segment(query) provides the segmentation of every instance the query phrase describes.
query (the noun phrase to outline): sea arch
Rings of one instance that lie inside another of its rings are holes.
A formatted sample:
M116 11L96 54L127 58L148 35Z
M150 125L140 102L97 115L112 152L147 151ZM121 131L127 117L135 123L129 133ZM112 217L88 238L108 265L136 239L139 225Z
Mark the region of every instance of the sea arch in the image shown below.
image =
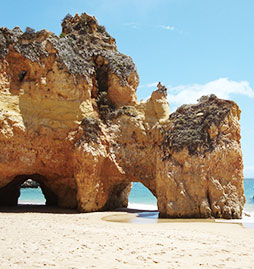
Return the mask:
M50 189L50 187L46 184L44 183L47 181L46 177L39 174L33 174L29 175L23 174L22 175L18 175L14 177L12 181L2 188L0 190L0 205L5 206L16 206L18 203L18 199L20 195L20 190L21 186L27 179L31 179L34 181L39 183L43 194L46 200L46 205L49 206L54 206L58 204L58 197L56 193Z
M76 186L75 182L73 178L51 178L50 176L39 174L21 174L13 177L11 181L0 189L0 206L16 206L18 203L18 199L20 195L20 190L21 186L27 179L31 179L36 182L40 184L41 189L46 201L45 206L56 206L68 208L76 208L77 204L76 199Z

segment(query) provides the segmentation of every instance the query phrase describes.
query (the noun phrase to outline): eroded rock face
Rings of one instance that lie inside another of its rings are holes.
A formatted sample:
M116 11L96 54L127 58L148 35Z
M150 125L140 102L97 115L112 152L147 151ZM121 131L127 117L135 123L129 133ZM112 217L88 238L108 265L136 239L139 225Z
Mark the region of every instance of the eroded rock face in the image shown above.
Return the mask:
M21 184L21 188L38 188L40 186L38 182L32 180L32 179L28 179L23 183Z
M166 206L159 202L163 208L160 212L164 216L168 215L177 217L188 216L190 217L209 216L228 218L239 218L245 201L243 190L243 176L242 172L243 168L240 141L240 128L238 120L240 119L240 111L237 105L231 101L221 100L212 95L209 97L201 99L197 105L185 106L180 107L176 112L170 115L171 124L165 128L164 137L162 141L162 151L159 159L158 183L157 187L160 194L158 199L162 199L175 196ZM165 181L166 174L169 178Z
M46 30L24 33L17 27L12 30L0 27L0 205L16 205L20 186L26 179L33 179L39 183L45 196L47 203L67 207L77 208L82 212L88 212L126 207L131 186L131 182L138 181L142 183L157 197L161 217L211 217L240 218L245 200L243 190L243 168L240 142L239 109L235 102L217 99L215 96L203 97L197 105L183 106L170 115L165 88L159 83L158 88L146 102L137 103L136 90L139 80L136 68L131 58L118 52L114 39L97 22L95 18L84 13L80 16L67 16L62 23L63 30L60 38Z

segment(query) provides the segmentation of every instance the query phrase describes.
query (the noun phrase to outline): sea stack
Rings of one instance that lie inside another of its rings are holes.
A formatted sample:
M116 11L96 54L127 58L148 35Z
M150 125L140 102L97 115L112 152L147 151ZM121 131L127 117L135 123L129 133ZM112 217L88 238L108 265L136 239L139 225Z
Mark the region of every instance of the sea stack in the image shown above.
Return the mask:
M170 115L166 89L161 82L146 102L137 102L136 91L139 81L136 67L131 58L118 52L115 40L106 31L105 27L99 25L95 17L83 13L82 15L66 16L62 23L62 32L60 37L46 30L22 32L17 26L12 30L0 27L0 198L0 205L16 205L21 184L29 178L40 184L48 205L56 205L69 208L76 208L81 212L89 212L114 209L128 206L128 196L131 189L131 182L142 182L157 198L160 217L203 218L211 217L220 218L241 218L245 200L243 186L243 166L240 139L240 110L234 101L222 100L213 95L201 98L198 104L182 106Z

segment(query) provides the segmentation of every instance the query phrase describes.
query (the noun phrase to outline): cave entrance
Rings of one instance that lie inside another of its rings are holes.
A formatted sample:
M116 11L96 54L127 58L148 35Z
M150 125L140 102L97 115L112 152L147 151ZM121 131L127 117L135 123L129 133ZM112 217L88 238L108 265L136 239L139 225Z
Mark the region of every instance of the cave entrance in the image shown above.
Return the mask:
M37 193L44 194L44 200L45 198L44 204L48 206L56 206L58 203L56 194L51 191L44 183L47 179L43 176L38 174L34 174L32 175L19 175L15 177L14 178L11 182L2 188L0 190L0 205L3 206L17 206L20 195L22 191L21 190L21 185L25 183L26 186L28 181L31 181L33 185L34 184L38 184L39 187L40 185L41 193L39 189L38 188ZM37 204L32 202L28 204Z
M46 200L39 183L31 179L27 179L22 185L21 183L20 194L20 195L18 199L18 204L21 205L28 205L26 204L33 205L44 205L46 204Z
M145 210L158 210L157 205L157 199L148 188L143 185L142 183L138 182L133 182L132 184L132 188L130 193L129 196L128 208L132 209Z

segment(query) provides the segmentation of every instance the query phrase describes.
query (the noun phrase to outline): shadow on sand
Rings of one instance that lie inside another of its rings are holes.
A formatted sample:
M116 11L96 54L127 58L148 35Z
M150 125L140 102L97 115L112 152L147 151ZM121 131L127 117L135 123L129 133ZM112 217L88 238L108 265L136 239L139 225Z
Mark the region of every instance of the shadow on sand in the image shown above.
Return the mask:
M63 214L81 214L75 209L70 209L54 206L36 205L34 204L20 204L16 206L0 206L0 213L42 213ZM110 212L125 212L130 214L130 216L134 216L139 215L140 217L144 214L146 215L144 216L149 216L150 213L152 218L158 218L158 211L152 210L142 210L136 209L122 208L118 208L118 209L107 211Z
M150 224L148 223L185 223L187 222L192 223L196 222L209 223L228 223L241 225L242 227L250 229L254 229L254 224L253 220L247 222L244 220L229 220L217 219L219 220L211 219L173 219L159 218L159 212L155 210L146 210L126 208L121 208L113 210L106 212L113 213L102 218L103 221L123 223ZM61 208L56 206L51 206L28 204L20 204L17 206L0 206L0 213L36 213L59 214L83 214L74 209Z
M62 214L79 214L79 212L78 211L74 209L70 209L62 208L55 206L51 206L27 204L22 205L12 206L6 207L8 206L0 206L0 213L43 213Z

